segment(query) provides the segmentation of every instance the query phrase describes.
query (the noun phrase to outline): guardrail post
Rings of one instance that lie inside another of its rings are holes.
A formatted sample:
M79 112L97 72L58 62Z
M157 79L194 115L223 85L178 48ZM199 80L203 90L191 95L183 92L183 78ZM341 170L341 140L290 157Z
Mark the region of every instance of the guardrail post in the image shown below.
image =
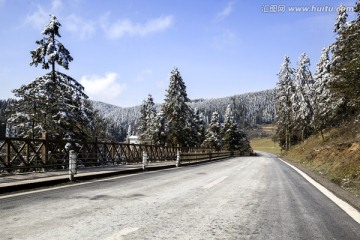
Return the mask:
M74 150L70 150L69 155L69 179L70 181L74 181L75 179L74 175L77 174L77 155L75 151Z
M48 157L47 145L48 143L48 136L47 132L42 132L42 138L44 141L42 142L41 151L41 156L43 164L49 164L47 163Z
M143 160L142 158L143 166L143 170L146 170L146 168L148 164L148 156L146 151L143 151Z
M177 149L176 165L176 167L179 167L180 166L181 156L180 157L181 154L179 149Z

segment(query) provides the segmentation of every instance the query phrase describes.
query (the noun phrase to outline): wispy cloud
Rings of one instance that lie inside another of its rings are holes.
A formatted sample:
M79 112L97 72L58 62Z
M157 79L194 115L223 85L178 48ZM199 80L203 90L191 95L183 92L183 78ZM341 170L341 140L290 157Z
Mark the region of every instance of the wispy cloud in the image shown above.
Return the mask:
M229 1L231 2L228 2L223 10L219 12L216 16L216 20L219 21L223 20L224 19L230 15L233 11L234 2L233 1Z
M173 23L173 16L169 15L170 16L160 17L155 19L151 19L144 23L134 23L132 20L128 19L119 20L112 24L108 22L108 15L102 19L102 27L106 34L109 39L118 39L126 35L133 36L140 36L142 37L156 32L160 32L165 30L169 28Z
M90 99L102 101L110 103L116 100L123 93L127 86L126 84L118 82L118 74L114 72L110 72L105 74L105 76L99 76L95 75L89 76L85 76L81 77L80 82L85 88L85 92L89 95Z
M56 14L58 10L62 7L62 3L61 0L53 0L51 3L51 8L48 10L44 10L47 8L41 5L37 5L37 10L33 12L33 13L26 16L25 21L26 24L30 24L33 27L39 30L41 30L45 27L48 22L50 18L49 17L50 14Z
M238 35L234 32L230 30L223 30L221 34L217 35L213 38L212 45L212 47L218 50L227 50L237 48L241 42L241 40Z
M53 0L52 3L52 10L56 10L61 8L62 6L63 5L61 0Z
M152 73L152 70L150 69L147 69L143 70L136 76L135 81L138 82L142 82L146 80Z
M91 36L95 33L96 29L96 21L86 20L74 14L67 15L61 14L61 10L63 6L63 2L60 0L53 0L49 6L41 5L40 4L36 6L36 10L32 13L26 16L25 20L25 24L27 24L39 30L43 30L50 20L49 15L51 14L55 14L63 25L64 29L75 34L81 39L87 38Z
M64 25L65 29L75 34L81 39L83 39L91 37L96 31L96 22L94 21L89 20L85 20L73 14L66 17L65 16L63 27Z

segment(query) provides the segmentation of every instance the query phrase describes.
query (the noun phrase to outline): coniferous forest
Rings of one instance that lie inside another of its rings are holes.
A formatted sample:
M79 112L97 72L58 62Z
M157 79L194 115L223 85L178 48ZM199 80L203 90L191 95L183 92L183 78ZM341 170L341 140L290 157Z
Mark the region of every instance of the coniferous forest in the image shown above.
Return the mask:
M353 120L359 121L360 105L360 86L359 81L360 71L359 67L360 63L359 53L360 49L359 41L360 33L360 2L357 1L354 10L356 14L354 19L349 19L344 5L339 6L333 30L336 35L335 42L329 46L323 48L319 59L316 65L316 70L314 75L310 70L310 60L306 53L301 54L297 61L296 67L293 67L289 56L286 55L278 73L278 82L276 90L276 105L277 117L276 119L277 131L275 138L283 149L287 150L297 143L302 142L307 138L313 134L320 133L324 141L324 131Z

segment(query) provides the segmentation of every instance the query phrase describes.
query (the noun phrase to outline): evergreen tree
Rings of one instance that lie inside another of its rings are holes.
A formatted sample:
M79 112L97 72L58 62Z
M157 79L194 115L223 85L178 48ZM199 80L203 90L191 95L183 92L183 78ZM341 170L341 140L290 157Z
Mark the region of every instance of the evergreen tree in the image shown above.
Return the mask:
M303 141L306 138L311 134L312 130L310 126L311 121L313 113L313 108L314 96L313 85L314 81L310 69L310 60L305 52L299 58L298 63L298 67L295 73L295 90L291 100L293 108L293 115L294 131L297 135L299 139Z
M195 108L192 115L193 117L191 128L193 143L192 145L195 146L200 146L203 142L205 139L205 132L206 130L204 118L203 114L196 108Z
M321 56L316 68L315 77L315 83L314 87L315 94L314 115L311 123L315 130L320 131L320 132L324 140L323 130L332 125L336 123L337 113L340 105L342 104L341 99L337 99L331 91L330 86L334 79L330 72L331 61L329 55L330 51L330 47L323 48Z
M206 136L202 146L206 148L213 148L217 150L221 150L222 145L221 134L221 126L219 120L219 116L218 112L213 112L211 120L207 130Z
M334 32L337 33L341 33L344 29L345 31L347 20L348 15L346 9L346 8L342 3L339 8L337 10L337 17L334 26Z
M293 133L293 120L292 122L293 106L292 98L295 90L293 80L294 82L294 74L295 70L291 65L290 58L287 56L284 57L284 62L281 66L278 75L278 81L276 91L276 122L277 130L276 135L280 145L283 148L287 150L290 148L291 142L291 137Z
M150 144L154 143L154 141L156 130L155 122L156 120L156 113L155 104L151 95L148 95L148 97L146 101L144 101L142 107L141 105L141 109L140 124L138 129L139 131L139 139L142 143L146 144Z
M348 107L341 113L344 115L352 115L360 112L360 78L359 80L360 72L360 18L360 1L358 0L356 3L354 10L356 14L356 19L352 21L347 22L347 16L345 8L339 8L337 20L335 24L335 31L338 35L332 49L333 56L332 60L331 71L335 78L335 79L331 85L333 92L337 95L338 99L343 99Z
M69 64L73 59L68 51L55 37L60 37L59 30L61 25L58 21L55 16L51 16L51 20L42 33L46 36L41 40L35 42L40 46L35 50L30 52L32 56L32 61L29 65L35 65L42 64L43 69L49 69L51 65L51 72L13 91L18 100L10 106L8 113L10 116L8 120L8 135L20 137L39 137L42 131L46 131L51 138L56 139L84 139L92 135L92 131L88 128L93 128L93 114L92 107L88 101L83 86L74 79L66 75L55 70L55 63L67 69Z
M0 139L4 138L6 135L6 125L7 119L6 114L6 110L11 103L15 101L13 100L10 99L6 100L0 100Z
M238 135L238 131L236 123L234 120L233 114L230 103L227 108L225 113L224 122L222 126L222 137L223 147L227 148L227 150L234 151L239 142Z
M156 145L164 145L166 144L167 136L168 129L165 115L163 111L159 111L155 119L155 131L154 142L152 142Z
M177 68L174 68L171 73L170 79L170 83L166 95L165 102L162 107L162 111L163 111L166 118L168 128L167 137L167 143L172 146L176 146L187 147L191 145L191 139L189 138L190 134L189 117L191 113L191 110L187 104L190 100L187 96L185 84Z

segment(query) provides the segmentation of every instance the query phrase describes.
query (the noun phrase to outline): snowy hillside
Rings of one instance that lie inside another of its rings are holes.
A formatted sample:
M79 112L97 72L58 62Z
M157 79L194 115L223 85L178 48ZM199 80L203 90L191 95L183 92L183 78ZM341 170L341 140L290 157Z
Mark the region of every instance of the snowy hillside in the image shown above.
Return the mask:
M220 121L223 121L224 115L228 104L232 104L234 111L235 120L236 120L240 128L250 128L260 124L271 123L275 120L274 89L264 91L242 94L223 98L211 99L199 99L191 101L190 106L197 109L204 114L206 123L209 123L213 112L217 111L219 114ZM100 115L119 126L125 133L131 124L133 130L135 130L140 116L140 106L137 106L124 108L106 103L96 101L92 101L94 109L98 111ZM8 100L0 100L0 120L3 124L5 121L4 110L8 104ZM157 108L161 107L157 104ZM4 124L2 127L5 128Z
M220 119L222 120L228 104L232 104L233 106L235 117L240 127L245 128L258 124L270 123L274 121L275 115L274 94L274 90L266 90L264 91L242 94L229 97L213 99L201 99L193 100L190 104L191 108L196 108L204 114L207 124L210 120L213 111L218 111L220 115ZM124 108L101 102L93 101L94 109L98 110L101 115L106 118L112 120L126 129L129 125L136 126L140 115L140 106L137 106Z
M223 98L202 100L193 101L190 105L193 108L198 108L201 113L202 111L209 120L213 111L218 111L222 118L225 112L226 108L228 104L232 104L233 110L234 108L235 119L238 123L243 128L256 124L271 123L275 119L274 90L266 90L258 92L248 93Z

